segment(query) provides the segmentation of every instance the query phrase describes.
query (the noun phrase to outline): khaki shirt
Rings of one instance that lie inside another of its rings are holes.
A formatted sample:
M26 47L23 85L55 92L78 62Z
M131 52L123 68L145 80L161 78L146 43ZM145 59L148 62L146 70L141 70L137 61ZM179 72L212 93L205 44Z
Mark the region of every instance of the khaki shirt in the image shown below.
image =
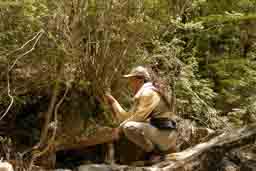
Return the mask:
M149 118L150 117L169 117L169 112L168 114L169 109L162 99L156 88L149 82L150 83L145 83L139 90L134 97L134 102L135 102L134 106L131 111L128 112L123 109L120 104L116 101L112 104L115 113L118 118L118 120L122 122L123 121L128 122L126 121L146 122Z

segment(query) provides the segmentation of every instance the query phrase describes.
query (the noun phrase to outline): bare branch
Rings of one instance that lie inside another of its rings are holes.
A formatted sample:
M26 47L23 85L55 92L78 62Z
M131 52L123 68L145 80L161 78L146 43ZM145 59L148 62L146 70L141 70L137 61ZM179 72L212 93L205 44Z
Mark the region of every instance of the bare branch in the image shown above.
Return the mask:
M36 161L36 159L48 152L51 148L52 147L54 146L54 141L57 133L58 121L58 117L57 119L58 114L58 110L61 105L66 97L67 94L69 90L70 86L67 84L66 83L66 88L65 92L63 96L57 104L54 111L54 120L53 129L53 133L47 145L41 152L37 153L34 155L33 156L31 160L30 165L28 170L30 171L32 169L34 161Z
M19 48L8 54L7 55L8 57L11 53L12 54L22 49L28 44L34 40L36 39L36 40L31 49L28 51L24 53L15 59L15 60L11 66L12 67L8 67L7 74L7 86L8 96L11 100L11 101L8 107L2 116L1 115L0 121L4 118L9 111L12 106L14 102L14 99L12 95L11 96L10 83L10 78L9 74L14 67L18 60L22 59L21 58L34 50L36 45L43 34L44 32L44 30L40 30L33 38L28 41L23 45Z
M0 122L2 120L9 111L12 105L13 105L14 99L10 92L10 85L9 72L7 74L7 90L8 88L7 92L8 90L8 95L11 100L11 101L8 107L2 116L1 115Z
M42 32L44 31L42 30L40 30L35 36L24 44L19 48L7 54L6 56L9 56L14 53L18 51L23 49L24 47L35 39L36 39L37 36Z
M42 29L33 39L37 38L36 39L36 40L31 49L28 51L24 53L15 59L15 60L11 66L8 71L10 72L14 67L16 65L17 61L21 59L21 58L34 50L36 45L43 34L44 32Z

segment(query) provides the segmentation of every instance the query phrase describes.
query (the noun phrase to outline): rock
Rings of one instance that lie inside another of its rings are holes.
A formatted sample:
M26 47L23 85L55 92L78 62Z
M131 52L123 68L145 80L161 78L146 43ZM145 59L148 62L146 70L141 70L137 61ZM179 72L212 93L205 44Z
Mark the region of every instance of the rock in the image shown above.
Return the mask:
M82 165L78 167L78 171L113 171L113 170L110 165L100 164L93 164L89 165Z
M52 170L46 169L37 169L35 170L31 170L34 171L73 171L69 169L50 169Z
M238 167L235 163L234 163L230 161L229 160L229 159L225 157L222 161L221 164L222 166L221 171L240 171L239 165Z
M244 163L243 163L241 167L241 171L256 171L256 163L252 161L248 161Z
M13 167L10 163L6 162L0 162L0 171L14 171L13 168Z
M251 144L249 144L245 146L241 146L233 150L229 153L229 158L234 161L239 161L239 163L241 167L241 171L256 171L256 146Z
M158 168L151 166L153 167L139 167L124 165L114 165L98 164L92 164L90 165L82 165L78 167L78 171L164 171L160 168Z

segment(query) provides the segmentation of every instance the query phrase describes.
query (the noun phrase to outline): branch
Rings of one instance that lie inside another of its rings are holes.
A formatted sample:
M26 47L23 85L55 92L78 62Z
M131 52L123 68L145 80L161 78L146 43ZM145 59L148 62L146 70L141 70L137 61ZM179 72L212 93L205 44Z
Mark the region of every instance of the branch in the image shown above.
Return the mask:
M16 59L12 65L9 69L8 71L10 72L14 67L19 59L21 59L21 58L34 50L36 45L43 34L44 32L42 29L34 38L30 40L26 43L24 44L26 44L36 38L36 40L31 49L28 51L24 53L18 57Z
M252 124L240 129L233 129L235 130L229 132L225 132L222 134L206 142L199 144L194 147L188 149L178 153L173 153L166 156L167 161L165 162L159 163L158 166L164 166L169 165L162 170L174 170L178 168L182 168L192 162L200 160L200 155L202 158L204 153L205 154L208 152L214 152L214 148L216 153L218 152L218 149L222 155L223 154L228 151L229 151L234 148L239 147L242 145L248 144L249 141L254 142L256 137L256 124ZM211 155L211 153L208 154Z
M11 52L6 55L7 57L16 52L23 49L24 47L35 39L36 39L36 37L41 33L45 31L41 30L35 35L35 36L24 44L19 48Z
M63 102L66 97L67 94L69 90L70 85L66 84L66 88L65 92L63 96L57 104L54 111L54 118L53 131L53 135L52 135L50 140L49 140L48 144L43 151L39 152L34 155L33 156L31 160L30 165L28 170L30 171L32 168L34 161L36 161L36 159L48 152L51 148L52 146L53 148L55 138L56 136L58 124L57 114L58 116L58 110L60 106Z
M7 74L7 90L8 88L7 92L8 90L8 95L11 100L11 101L8 107L3 115L1 116L0 121L2 120L9 111L12 105L13 105L14 99L10 92L10 85L9 72Z
M10 92L10 78L9 74L12 70L19 59L20 59L24 56L28 54L34 50L36 45L43 34L45 32L42 30L40 30L35 36L24 44L19 48L8 54L5 56L9 56L9 55L14 53L24 48L24 47L35 39L36 39L36 40L31 49L28 51L24 53L15 59L14 63L12 64L10 68L8 66L7 75L7 86L8 96L11 100L11 101L8 107L2 116L1 115L0 121L4 118L9 111L12 105L13 105L14 99Z

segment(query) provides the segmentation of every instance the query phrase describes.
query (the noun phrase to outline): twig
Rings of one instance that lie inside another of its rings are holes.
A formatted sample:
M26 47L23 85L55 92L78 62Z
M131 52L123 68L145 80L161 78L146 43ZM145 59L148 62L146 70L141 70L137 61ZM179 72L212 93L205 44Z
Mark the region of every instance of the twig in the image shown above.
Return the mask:
M58 77L56 79L55 84L53 89L53 93L51 97L50 103L48 109L46 113L44 124L41 133L40 140L33 148L34 150L38 149L43 145L47 138L49 127L48 127L51 120L52 116L54 110L58 95L59 95L59 86L61 78L60 77L62 76L58 75ZM63 66L59 63L58 64L57 69L58 71L56 72L60 74L61 71Z
M58 114L58 110L61 104L63 103L64 99L65 99L70 87L67 83L66 85L66 89L65 92L63 96L57 104L54 111L54 120L53 133L50 140L49 140L48 144L43 151L40 152L36 154L32 157L28 171L30 171L32 168L34 161L36 161L36 159L46 153L52 146L54 142L56 136L58 124L58 120L57 118Z
M41 36L43 35L44 31L42 30L40 30L33 38L28 41L23 45L19 48L8 54L6 55L8 56L13 53L18 51L22 49L29 43L35 39L36 39L36 40L31 49L28 51L24 53L15 59L14 63L12 64L10 68L8 66L7 75L7 86L8 96L11 100L11 101L8 107L2 116L1 115L0 121L4 118L9 111L12 105L13 105L14 99L10 92L10 78L9 74L14 67L18 60L21 59L21 58L34 50L36 45L38 42Z
M11 66L8 71L10 72L16 64L19 59L21 59L21 58L34 50L36 45L43 34L45 32L43 30L41 31L32 39L36 38L36 40L31 49L28 51L24 53L15 59L15 60Z
M1 116L0 121L4 118L9 111L12 105L13 105L14 99L10 92L10 85L9 72L7 72L7 87L8 91L7 89L8 93L8 97L12 100L11 101L8 107L3 115Z
M52 32L48 32L48 36L52 41L53 39L53 41L58 49L62 50L66 55L71 56L72 56L72 54L70 51L69 53L67 49L64 49L66 48L61 46L61 44L60 46L56 39L51 33Z
M192 116L188 116L192 119L193 119L197 120L201 123L205 125L207 127L209 127L208 124L198 117Z
M6 56L9 56L14 53L18 51L23 49L26 45L33 41L39 34L43 32L43 30L40 30L35 36L24 44L19 48L7 54Z

